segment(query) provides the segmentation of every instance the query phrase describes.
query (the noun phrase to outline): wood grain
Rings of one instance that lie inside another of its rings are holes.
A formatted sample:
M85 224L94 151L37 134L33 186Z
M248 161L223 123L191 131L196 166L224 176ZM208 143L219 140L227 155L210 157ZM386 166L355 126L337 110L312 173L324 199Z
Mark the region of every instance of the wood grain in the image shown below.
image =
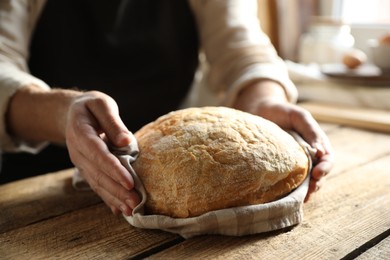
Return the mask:
M372 109L363 109L347 107L338 105L334 105L313 103L307 103L300 103L300 106L306 109L311 112L314 118L319 121L324 122L332 123L366 129L390 133L390 114L388 111Z
M339 259L346 256L359 256L359 259L389 259L390 250L389 238L390 228L390 135L328 124L320 124L331 140L336 154L336 164L333 170L324 180L324 185L304 206L305 217L303 222L296 227L263 234L240 237L214 236L200 236L184 241L176 235L156 230L143 230L132 227L120 216L114 216L93 192L76 192L71 185L72 169L50 174L0 186L0 259L85 259L121 259L149 257L153 259L186 259L190 258L219 259L227 258L242 259Z
M379 243L373 247L366 251L356 258L356 260L370 260L374 259L379 260L385 260L390 259L390 237L387 237L387 238L383 240Z
M82 192L74 190L71 183L71 177L73 173L73 169L66 170L41 176L34 178L26 179L0 186L0 233L4 232L59 215L95 204L101 203L100 198L91 191L84 191Z
M327 132L334 150L336 163L330 174L327 178L332 178L337 173L344 172L357 166L367 164L376 159L390 154L390 135L384 133L367 131L360 129L352 129L348 127L342 127L337 129L333 129Z
M150 249L175 239L177 237L169 233L151 230L142 230L134 228L127 223L123 217L119 216L114 216L108 208L104 204L100 204L76 211L56 217L7 232L0 234L0 258L3 259L111 259L126 259Z
M354 138L357 130L347 128L329 136L333 138L335 148L338 152L338 161L337 168L327 179L322 189L312 196L311 200L305 204L305 219L303 223L292 229L264 234L242 237L205 236L187 240L179 245L166 250L155 255L151 258L164 258L174 256L178 258L201 258L210 259L218 256L218 258L273 259L339 259L349 254L364 244L390 228L390 180L388 170L390 166L390 136L382 136L379 140L376 134L368 132L360 132L358 139ZM352 137L343 141L343 137Z

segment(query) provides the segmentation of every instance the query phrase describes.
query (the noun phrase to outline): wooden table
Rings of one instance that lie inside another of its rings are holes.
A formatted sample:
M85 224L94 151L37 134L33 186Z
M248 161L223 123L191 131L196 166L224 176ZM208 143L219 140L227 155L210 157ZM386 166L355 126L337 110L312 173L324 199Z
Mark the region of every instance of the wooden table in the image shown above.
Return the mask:
M130 258L173 259L203 258L210 259L218 258L251 259L353 259L390 259L390 134L328 124L321 124L331 140L336 152L337 162L332 173L326 177L323 188L313 195L304 207L305 217L303 223L295 227L284 230L262 234L240 237L214 236L206 235L185 240L176 235L156 230L143 230L131 227L121 216L113 216L108 208L91 192L76 192L71 185L72 169L20 181L0 186L0 259L126 259Z

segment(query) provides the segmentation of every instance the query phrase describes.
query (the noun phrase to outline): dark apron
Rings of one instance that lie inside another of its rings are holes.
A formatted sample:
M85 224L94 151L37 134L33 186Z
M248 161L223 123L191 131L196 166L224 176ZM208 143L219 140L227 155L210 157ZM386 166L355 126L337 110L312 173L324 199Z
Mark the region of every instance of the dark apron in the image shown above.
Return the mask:
M198 62L198 39L195 22L187 1L182 0L49 0L39 20L32 39L29 64L32 75L42 79L52 87L71 88L102 91L115 99L119 106L121 118L129 129L134 132L147 123L168 112L176 109L190 88ZM51 145L38 155L24 154L4 154L2 172L0 176L0 182L63 169L73 167L69 159L66 149Z

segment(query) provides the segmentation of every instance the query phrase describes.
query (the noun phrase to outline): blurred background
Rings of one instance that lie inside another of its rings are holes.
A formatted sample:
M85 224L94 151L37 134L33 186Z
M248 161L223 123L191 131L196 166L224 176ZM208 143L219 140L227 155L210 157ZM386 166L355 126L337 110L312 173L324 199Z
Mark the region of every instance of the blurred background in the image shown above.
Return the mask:
M258 15L261 27L266 32L278 53L286 62L290 77L299 90L299 102L314 102L332 108L339 107L390 110L390 0L258 0ZM217 102L206 86L207 70L207 63L203 60L192 89L183 106L192 105L209 105ZM376 56L387 68L377 66L373 61L373 54L375 48ZM378 40L387 35L388 42L378 47ZM325 111L324 106L320 109ZM378 113L374 110L372 114Z
M299 62L300 42L302 45L303 37L310 32L310 28L320 19L314 19L320 17L327 18L330 24L331 19L335 22L340 22L350 27L350 34L355 38L354 47L369 53L367 39L377 38L386 33L390 33L390 0L258 0L259 6L259 16L263 30L266 31L278 51L280 56L286 59ZM322 33L326 33L326 27Z
M282 58L286 61L290 75L299 92L299 101L312 101L332 106L341 105L351 107L380 109L386 111L390 110L390 0L258 0L259 6L258 13L261 26L268 35Z

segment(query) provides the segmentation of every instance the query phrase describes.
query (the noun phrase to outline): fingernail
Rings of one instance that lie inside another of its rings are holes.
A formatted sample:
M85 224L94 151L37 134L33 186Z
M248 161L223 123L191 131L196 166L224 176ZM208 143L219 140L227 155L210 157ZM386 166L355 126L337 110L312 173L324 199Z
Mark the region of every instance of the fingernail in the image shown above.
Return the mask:
M125 201L128 206L132 209L133 209L137 206L136 205L132 200L129 199Z
M118 134L116 138L117 142L117 145L121 147L124 146L129 145L131 143L131 139L129 133L126 133L122 132Z
M317 150L316 153L317 156L323 155L325 152L325 150L322 144L317 142L313 143L312 147L316 149Z
M122 213L126 214L127 208L125 205L120 205L119 207Z

